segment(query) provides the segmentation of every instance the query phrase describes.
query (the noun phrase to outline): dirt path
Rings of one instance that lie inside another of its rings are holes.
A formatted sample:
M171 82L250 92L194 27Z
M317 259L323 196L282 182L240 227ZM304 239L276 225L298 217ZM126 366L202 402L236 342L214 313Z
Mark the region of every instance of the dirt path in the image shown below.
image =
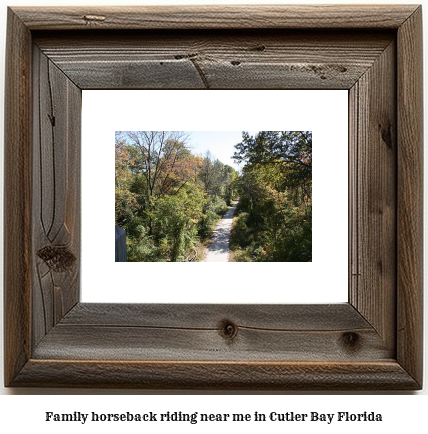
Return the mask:
M213 240L206 250L207 254L203 262L228 262L229 256L229 242L232 224L233 217L238 201L234 201L229 209L217 225L213 233Z

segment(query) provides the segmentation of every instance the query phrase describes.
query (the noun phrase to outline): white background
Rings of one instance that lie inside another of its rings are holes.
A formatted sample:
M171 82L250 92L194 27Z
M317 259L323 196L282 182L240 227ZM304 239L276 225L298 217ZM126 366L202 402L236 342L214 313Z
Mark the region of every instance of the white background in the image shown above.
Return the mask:
M354 392L338 394L332 393L320 396L315 393L297 393L282 391L265 395L261 391L253 396L245 396L233 391L227 393L214 391L209 391L198 396L194 396L192 391L168 391L168 396L163 396L165 392L155 392L154 396L145 396L149 391L123 391L71 389L5 389L1 387L3 380L0 372L0 393L4 394L0 399L0 426L3 432L17 431L25 429L35 432L51 432L76 433L79 428L88 432L98 432L101 428L104 433L115 432L126 429L126 432L167 432L173 429L177 432L216 432L220 429L226 433L239 429L262 430L266 432L313 432L314 425L319 433L345 431L352 434L363 431L369 433L407 431L423 432L426 427L427 387L421 392L416 392L406 397L403 392L385 396L381 393L360 393ZM44 411L70 412L77 411L89 412L94 411L115 412L127 410L134 412L155 411L182 411L251 413L255 410L262 412L276 411L281 412L292 411L299 412L322 411L328 412L365 410L383 413L385 421L381 424L356 423L345 425L280 424L276 426L251 424L242 427L232 424L224 426L213 423L208 426L183 424L162 426L152 426L104 424L95 431L93 425L83 425L79 427L73 423L50 425L44 422ZM40 0L25 1L9 0L8 5L65 5L120 4L119 0L78 0L67 2ZM6 22L5 2L1 1L3 6L0 10L0 77L4 78L4 49ZM413 1L385 1L379 0L362 2L355 0L351 3L416 3ZM128 4L160 4L153 0L149 3L141 1L127 0ZM302 4L328 3L324 1L309 0L298 2ZM0 122L0 144L3 145L3 123ZM161 4L178 4L187 2L170 0ZM248 0L235 0L234 3L261 3ZM424 59L428 59L427 50L428 44L425 36L425 52ZM424 28L428 30L428 24L425 12L424 17ZM3 101L3 87L0 85L0 100ZM3 118L3 105L0 104L0 117ZM425 367L425 386L428 381L428 375ZM205 5L219 2L204 0ZM94 398L89 394L105 394ZM424 101L428 101L426 87ZM201 3L188 0L187 4ZM279 3L274 0L269 0L269 3ZM34 394L43 396L21 396ZM343 3L338 0L329 3ZM4 357L0 354L0 364ZM425 300L425 313L428 308ZM126 395L118 398L116 394ZM0 250L4 246L1 241ZM1 320L0 328L4 327ZM426 117L428 110L424 109ZM1 337L4 330L0 330ZM425 64L425 77L427 69Z
M347 153L348 133L348 91L327 91L240 91L166 91L83 91L82 195L82 302L207 303L334 303L347 301L348 217L347 191L348 187ZM114 131L143 130L195 131L235 131L264 130L313 131L313 258L311 263L115 263L113 231L114 205ZM180 101L180 110L171 104L164 101Z

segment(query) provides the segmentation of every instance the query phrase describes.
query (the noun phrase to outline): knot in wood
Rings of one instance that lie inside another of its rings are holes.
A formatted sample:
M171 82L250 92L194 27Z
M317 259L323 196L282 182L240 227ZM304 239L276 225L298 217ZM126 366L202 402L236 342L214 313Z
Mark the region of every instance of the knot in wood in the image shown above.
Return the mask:
M106 20L106 18L105 16L95 15L85 15L83 18L86 22L88 25L88 22L101 22Z
M192 59L198 56L198 53L189 53L191 54L186 54L176 55L174 56L176 60L187 59Z
M266 50L266 46L260 44L260 45L249 47L251 48L247 48L248 51L264 51Z
M43 260L52 271L60 272L64 272L70 269L76 260L75 256L69 249L65 247L51 246L45 246L37 251L37 255Z
M393 145L392 132L392 125L388 122L387 121L386 125L379 124L378 127L380 131L382 140L386 144L389 149L392 149Z
M353 332L346 332L342 334L341 340L343 345L349 350L355 350L359 348L361 341L360 337L357 333Z
M238 329L238 328L235 324L228 320L223 320L220 324L219 328L220 330L220 334L226 339L232 339L237 335Z

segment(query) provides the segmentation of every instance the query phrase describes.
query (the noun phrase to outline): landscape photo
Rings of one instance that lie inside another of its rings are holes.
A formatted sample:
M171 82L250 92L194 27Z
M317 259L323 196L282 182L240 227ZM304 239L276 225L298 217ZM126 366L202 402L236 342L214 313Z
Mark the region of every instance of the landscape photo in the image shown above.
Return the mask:
M115 208L116 262L312 262L312 131L115 131Z

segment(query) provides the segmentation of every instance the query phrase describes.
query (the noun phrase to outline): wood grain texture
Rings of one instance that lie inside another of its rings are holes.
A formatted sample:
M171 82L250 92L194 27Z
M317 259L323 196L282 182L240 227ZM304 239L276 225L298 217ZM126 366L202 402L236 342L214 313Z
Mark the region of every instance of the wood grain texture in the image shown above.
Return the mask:
M245 326L257 329L284 330L336 330L348 331L352 329L368 329L372 328L355 308L346 303L340 304L313 305L303 304L280 305L260 304L249 305L205 304L116 304L94 303L78 303L60 323L64 325L130 326L145 327L185 328L217 330L222 323L227 320L240 326Z
M395 43L391 42L374 64L358 81L350 92L350 129L353 133L350 137L350 183L351 187L350 216L351 275L350 302L378 332L387 347L395 349L396 309L395 293L396 289L396 189L397 145L396 108Z
M115 34L107 33L98 38L85 31L78 37L63 37L56 32L35 37L35 44L77 85L83 89L107 88L112 89L249 89L349 89L372 65L394 38L392 31L372 33L368 32L274 31L261 31L251 34L234 31L211 31L172 32L147 32Z
M398 34L398 46L399 50L398 61L398 137L400 145L398 152L398 268L397 297L399 308L397 322L397 358L404 368L421 384L422 380L423 360L422 335L423 329L423 170L423 80L422 49L422 8L420 7L400 28Z
M390 28L397 29L413 12L417 6L413 5L287 5L245 5L241 6L221 5L205 6L115 7L51 7L44 8L14 7L13 9L27 27L31 29L55 30L74 29L187 29L249 29L320 28L324 29L335 28L370 28L383 29Z
M15 380L15 386L91 387L120 388L169 389L175 388L184 389L212 389L235 390L249 389L268 390L391 390L397 389L406 390L418 389L418 385L398 363L393 361L354 363L266 362L131 362L113 362L98 360L89 361L67 360L31 360L21 371Z
M9 10L7 46L5 156L5 330L5 383L9 386L55 386L172 388L359 389L417 389L422 387L422 101L421 10L415 6L249 7L215 8L16 8ZM79 281L79 200L80 92L82 88L130 88L139 86L149 88L350 88L350 265L349 304L280 306L234 305L107 305L78 303ZM354 31L371 28L376 32Z
M394 353L387 348L378 334L350 304L334 305L298 305L294 306L266 305L163 305L79 304L44 338L33 353L33 357L42 359L99 360L117 360L222 361L341 361L352 362L375 359L393 359Z
M33 346L37 345L40 339L79 301L80 271L79 263L80 247L80 154L81 92L47 57L34 46L33 53L33 123L33 163L32 202L33 222L32 230L33 242L33 270L34 275L33 310L42 314L33 317Z
M5 333L4 348L5 356L4 371L5 383L8 384L24 365L30 356L31 335L30 328L30 314L32 277L30 264L32 255L30 231L31 225L31 216L29 212L31 201L30 149L31 131L30 125L31 113L30 97L31 93L31 44L30 33L15 15L9 11L7 29L7 42L5 78L5 142L4 165L4 272L4 319Z

